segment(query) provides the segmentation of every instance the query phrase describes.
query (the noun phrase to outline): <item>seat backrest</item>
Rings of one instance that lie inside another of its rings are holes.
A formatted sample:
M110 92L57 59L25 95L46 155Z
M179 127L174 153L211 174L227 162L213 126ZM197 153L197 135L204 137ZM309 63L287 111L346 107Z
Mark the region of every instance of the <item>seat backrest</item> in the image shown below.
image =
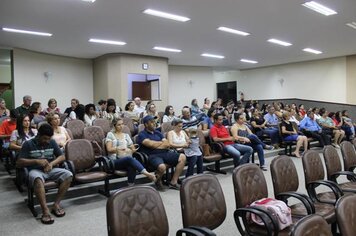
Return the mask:
M106 207L107 222L108 236L127 236L131 235L140 236L167 236L169 232L168 221L162 200L158 192L150 186L133 186L135 187L122 188L117 191L108 199Z
M309 183L315 181L320 180L324 180L325 176L324 168L320 157L318 152L317 152L313 150L308 150L304 155L302 158L305 180L305 184L307 187Z
M96 141L100 146L102 142L102 141L105 137L104 131L103 131L101 127L97 126L89 126L84 128L84 139L86 139L90 141Z
M131 137L129 138L132 138L132 134L128 126L124 125L122 125L122 132L127 134Z
M127 117L125 117L121 118L123 119L123 124L127 126L130 130L131 134L134 135L136 131L135 128L134 124L132 119Z
M336 149L333 146L329 145L325 147L323 151L323 155L326 167L327 173L327 177L330 181L331 180L331 176L337 172L341 171L342 169L342 168L339 156Z
M95 119L93 123L93 126L100 126L103 130L105 135L106 137L106 135L111 129L111 124L109 120L108 119L98 118L99 119Z
M62 126L64 122L67 117L67 114L61 114L60 117L60 125Z
M355 137L352 141L352 143L356 149L356 139Z
M325 219L321 216L319 215L313 214L305 217L298 221L293 227L290 235L293 236L332 236L332 233L328 224Z
M139 133L145 129L145 128L144 124L139 124L138 127L138 133Z
M199 139L199 145L202 146L205 144L206 144L206 139L203 132L201 131L203 130L197 129L197 136Z
M73 139L73 135L70 129L66 128L66 130L70 138Z
M235 168L232 175L234 188L236 208L246 207L248 205L257 200L268 197L267 184L265 178L261 169L256 165L252 163L247 163L249 164L244 164Z
M77 139L75 140L71 140L66 144L65 151L66 160L71 161L72 161L77 172L83 171L91 168L96 164L95 157L93 149L91 142L85 139Z
M343 158L344 166L344 170L348 171L352 171L353 167L356 166L356 154L354 146L350 142L346 141L345 141L341 143L341 150Z
M279 193L292 191L293 192L297 191L299 186L298 174L295 166L294 163L290 157L285 155L283 155L275 158L271 163L270 167L274 192L275 197Z
M73 138L76 139L82 139L83 137L83 133L85 126L84 122L81 120L75 119L77 120L72 120L68 121L66 125L68 129L70 129L73 135Z
M182 212L183 224L184 227L195 226L199 226L206 227L212 230L220 226L226 217L226 205L224 195L218 179L214 175L208 174L202 174L189 177L183 181L180 191L181 208Z
M163 133L167 133L172 130L173 130L173 128L171 124L171 122L163 122L161 125L161 132Z
M356 195L354 194L350 194L342 197L337 201L336 206L336 216L339 228L341 235L346 236L352 236L356 234Z

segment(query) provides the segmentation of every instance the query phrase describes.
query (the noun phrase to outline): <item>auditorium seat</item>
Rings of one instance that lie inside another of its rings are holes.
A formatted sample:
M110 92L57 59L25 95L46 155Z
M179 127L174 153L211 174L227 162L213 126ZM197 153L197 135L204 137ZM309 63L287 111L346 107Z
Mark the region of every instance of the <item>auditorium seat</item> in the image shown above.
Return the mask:
M356 235L356 195L354 194L349 194L339 199L336 205L336 215L339 228L340 232L342 236L352 236Z
M291 232L291 236L333 236L333 235L326 221L320 215L314 214L312 215L306 216L297 223L296 223Z
M109 120L108 119L98 118L93 121L93 126L100 126L103 130L106 137L107 133L111 130L111 124Z
M83 137L83 133L85 126L84 122L81 120L75 119L77 120L71 120L67 122L66 127L71 131L73 135L73 139L82 139Z
M353 172L355 170L356 166L356 155L355 148L352 143L351 143L347 141L343 141L340 145L344 164L344 170Z

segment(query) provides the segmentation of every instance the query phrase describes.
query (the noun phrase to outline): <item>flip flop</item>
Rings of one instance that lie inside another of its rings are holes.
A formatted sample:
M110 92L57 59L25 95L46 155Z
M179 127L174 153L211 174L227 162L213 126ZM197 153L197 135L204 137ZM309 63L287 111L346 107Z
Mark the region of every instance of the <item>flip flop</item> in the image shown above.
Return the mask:
M61 208L56 208L58 209L53 208L51 211L51 213L55 215L57 217L61 217L65 216L65 211Z
M41 222L44 224L49 224L47 225L52 224L54 223L54 219L48 214L43 214L41 218Z

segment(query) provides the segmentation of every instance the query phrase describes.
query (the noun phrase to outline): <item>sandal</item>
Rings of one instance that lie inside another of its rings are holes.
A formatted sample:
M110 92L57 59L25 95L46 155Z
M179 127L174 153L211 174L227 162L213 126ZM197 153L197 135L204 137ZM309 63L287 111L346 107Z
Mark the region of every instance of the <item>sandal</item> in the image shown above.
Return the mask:
M47 225L52 224L54 223L54 219L49 215L51 214L43 214L41 218L41 222L44 224L49 224Z
M293 157L301 158L301 156L297 156L295 152L293 152L292 154L292 158Z
M177 182L176 184L169 183L169 188L172 189L176 190L180 190L180 186Z
M65 211L61 208L55 208L57 209L53 208L51 211L51 213L55 215L57 217L61 217L65 216Z

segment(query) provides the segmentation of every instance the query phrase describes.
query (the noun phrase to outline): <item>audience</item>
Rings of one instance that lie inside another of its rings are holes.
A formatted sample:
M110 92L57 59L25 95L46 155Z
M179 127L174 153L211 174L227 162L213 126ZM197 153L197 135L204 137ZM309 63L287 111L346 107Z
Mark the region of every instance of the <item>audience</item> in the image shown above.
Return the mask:
M0 119L4 117L8 117L10 116L10 112L6 107L6 103L4 99L2 98L0 98Z
M303 120L304 116L305 118L306 112L304 108L304 106L305 105L301 104L298 106L298 111L299 115Z
M107 101L102 99L100 99L98 103L98 106L96 107L96 111L98 115L99 118L103 118L103 113L106 111L107 107Z
M103 118L107 119L111 122L113 122L114 119L118 119L121 116L120 113L117 109L116 102L114 99L108 99L107 102L107 106L106 111L103 112Z
M9 149L17 152L21 149L24 142L31 139L32 138L37 135L37 130L32 128L31 127L30 115L19 115L17 119L16 126L16 130L13 131L10 138L10 142Z
M57 106L57 102L56 99L52 98L50 100L49 98L48 104L47 102L48 107L42 111L42 113L45 117L48 113L54 113L61 114L60 110Z
M96 112L95 105L90 103L85 106L85 109L84 122L86 126L92 126L95 119L99 118Z
M105 142L106 148L109 155L107 156L113 161L115 170L123 170L127 171L128 179L128 185L130 186L134 185L134 183L136 176L136 171L144 175L152 181L156 181L156 177L145 169L140 162L133 158L132 155L137 150L128 134L122 132L123 120L120 118L114 119L112 124L114 128L108 133Z
M65 161L65 157L55 141L51 138L53 135L53 128L47 124L42 124L39 128L37 136L31 140L25 141L19 154L19 158L17 161L17 168L26 167L29 171L29 185L34 188L34 192L38 200L42 210L41 222L44 224L52 224L55 220L51 217L50 212L56 216L61 217L65 216L65 210L60 206L60 202L70 186L72 179L72 172L62 168L57 168L57 166ZM46 180L52 180L59 184L58 192L51 210L47 206L44 184Z
M169 105L167 106L166 106L162 122L171 122L176 119L178 118L175 116L175 112L173 106Z
M355 136L355 127L354 129L355 124L352 121L348 114L348 111L347 110L343 110L342 113L342 117L344 124L344 126L348 128L349 130L350 128L351 133L348 138L350 140L352 140Z
M10 111L10 118L3 121L0 126L0 138L2 141L2 146L4 149L8 149L10 144L10 138L13 131L16 130L16 125L19 114L17 109L13 109L11 110Z
M30 110L30 108L32 101L32 97L28 95L25 95L23 98L23 104L15 109L18 111L18 114L28 114Z
M143 107L141 104L141 99L138 97L137 96L134 100L135 105L134 110L137 114L138 117L142 112L144 112L146 110L144 105Z
M303 133L308 137L310 137L319 141L320 146L323 147L326 145L330 145L331 143L331 137L326 134L322 132L322 129L314 119L314 114L311 110L307 112L307 113L303 120L300 123L300 128Z
M203 108L202 108L205 113L207 113L211 106L210 104L210 100L208 98L204 98L204 101Z
M156 171L157 175L156 185L158 190L162 191L163 187L161 179L166 170L168 165L172 167L176 166L174 174L169 184L169 187L175 189L179 190L180 186L177 182L179 177L183 170L185 163L186 159L186 155L173 152L169 151L170 146L168 140L164 138L161 132L156 130L156 123L154 117L149 114L142 119L145 129L139 133L137 138L137 142L140 146L140 151L146 153L149 157L148 162L153 166Z
M60 126L60 118L58 114L54 113L49 113L46 118L46 119L48 123L52 128L53 130L53 134L52 138L57 144L60 148L64 149L66 143L71 140L71 139L66 129L62 126Z
M345 135L345 132L342 130L336 127L333 121L329 116L328 118L329 113L327 112L325 108L321 108L323 109L320 109L320 117L318 120L318 121L322 128L323 132L324 133L334 138L334 142L332 144L334 147L339 148L340 148L339 144L341 143Z
M42 110L41 103L39 102L35 102L31 105L29 113L31 121L31 126L35 128L37 128L39 123L45 121L45 117L41 114Z
M133 121L135 125L138 125L139 121L139 119L138 115L136 111L134 111L135 106L134 102L128 102L125 106L125 111L123 113L123 117L129 118Z

